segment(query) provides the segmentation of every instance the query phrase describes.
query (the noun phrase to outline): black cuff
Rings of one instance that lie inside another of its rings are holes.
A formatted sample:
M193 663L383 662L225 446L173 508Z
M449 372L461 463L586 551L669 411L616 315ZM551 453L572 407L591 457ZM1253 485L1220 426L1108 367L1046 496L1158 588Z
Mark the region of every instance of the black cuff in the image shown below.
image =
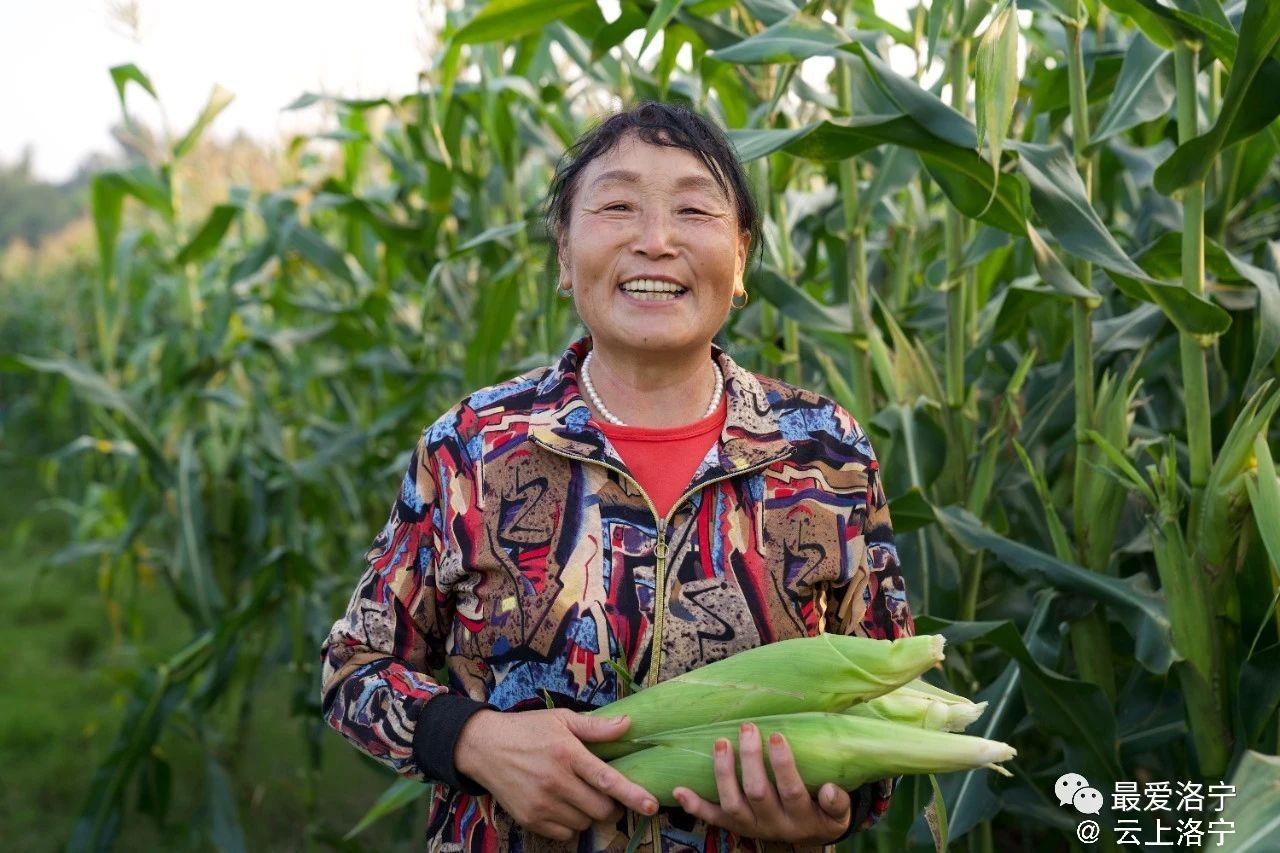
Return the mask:
M441 783L473 795L483 795L488 793L487 789L457 770L454 755L456 744L463 727L469 718L478 711L486 709L500 711L497 707L459 693L441 693L426 701L416 721L413 743L414 758L428 781Z

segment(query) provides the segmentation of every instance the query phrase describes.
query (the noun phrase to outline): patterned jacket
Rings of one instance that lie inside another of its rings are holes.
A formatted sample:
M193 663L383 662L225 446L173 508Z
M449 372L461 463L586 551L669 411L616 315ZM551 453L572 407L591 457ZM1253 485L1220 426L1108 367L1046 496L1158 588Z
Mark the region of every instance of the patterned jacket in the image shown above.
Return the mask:
M406 777L435 781L428 818L428 846L433 850L626 849L632 833L643 831L642 851L762 849L763 845L699 821L678 808L664 808L641 830L641 816L629 811L612 831L588 830L566 846L523 830L481 786L456 771L452 751L469 714L486 707L509 713L554 705L584 710L616 700L620 684L608 661L626 666L636 683L648 686L754 646L828 631L891 639L914 634L876 457L866 435L850 414L824 396L746 371L717 346L712 349L726 379L727 421L669 517L660 520L579 397L575 374L591 343L588 336L569 346L557 366L535 370L468 395L422 432L388 521L366 555L367 569L323 646L323 708L327 723L359 748ZM855 789L852 832L871 826L886 811L896 780L885 779Z

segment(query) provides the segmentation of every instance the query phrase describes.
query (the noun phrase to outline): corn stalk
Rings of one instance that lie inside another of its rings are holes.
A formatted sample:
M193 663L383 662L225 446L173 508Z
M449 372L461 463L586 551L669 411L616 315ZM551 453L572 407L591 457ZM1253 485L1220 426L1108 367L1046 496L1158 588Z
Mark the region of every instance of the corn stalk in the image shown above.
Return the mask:
M1089 470L1094 455L1085 434L1094 420L1094 390L1091 304L1082 297L1072 300L1073 360L1075 403L1075 435L1076 449L1073 473L1072 511L1077 545L1086 566L1096 571L1103 571L1107 565L1090 564L1086 532L1094 522L1091 511L1095 503L1086 488L1090 481ZM1074 20L1066 25L1068 50L1068 74L1073 146L1076 164L1084 183L1089 201L1093 201L1093 164L1088 152L1090 133L1087 86L1083 53L1083 37L1088 20L1081 0L1076 0ZM1114 700L1116 690L1108 628L1102 605L1071 624L1071 637L1077 669L1085 679L1102 687L1108 696ZM1092 265L1081 258L1074 265L1075 276L1086 289L1092 286Z

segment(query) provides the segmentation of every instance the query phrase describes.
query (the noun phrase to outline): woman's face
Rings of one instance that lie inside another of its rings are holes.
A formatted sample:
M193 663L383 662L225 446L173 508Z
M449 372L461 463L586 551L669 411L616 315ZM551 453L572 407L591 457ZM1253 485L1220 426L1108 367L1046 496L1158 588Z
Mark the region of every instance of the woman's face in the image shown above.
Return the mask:
M559 235L560 287L573 290L576 307L595 344L619 353L695 351L708 345L726 318L732 297L743 276L751 235L740 230L735 205L720 188L701 159L689 150L651 145L629 135L611 151L591 161L579 175L567 229Z

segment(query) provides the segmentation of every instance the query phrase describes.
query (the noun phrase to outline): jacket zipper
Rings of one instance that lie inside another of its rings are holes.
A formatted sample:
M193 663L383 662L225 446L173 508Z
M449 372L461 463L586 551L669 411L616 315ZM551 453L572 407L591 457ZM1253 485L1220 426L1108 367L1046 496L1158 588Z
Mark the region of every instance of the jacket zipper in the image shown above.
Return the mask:
M591 464L613 471L633 483L651 511L657 527L655 583L655 608L651 673L648 686L656 685L661 663L662 636L667 548L666 531L670 520L678 508L691 496L705 487L745 474L753 473L785 458L789 453L705 482L681 495L672 506L665 517L660 519L655 506L639 482L625 471L604 462L553 448L534 437L530 438L533 443L556 455ZM650 843L654 853L659 853L657 834L657 814L650 823ZM628 838L632 836L634 829L630 813L628 809Z

